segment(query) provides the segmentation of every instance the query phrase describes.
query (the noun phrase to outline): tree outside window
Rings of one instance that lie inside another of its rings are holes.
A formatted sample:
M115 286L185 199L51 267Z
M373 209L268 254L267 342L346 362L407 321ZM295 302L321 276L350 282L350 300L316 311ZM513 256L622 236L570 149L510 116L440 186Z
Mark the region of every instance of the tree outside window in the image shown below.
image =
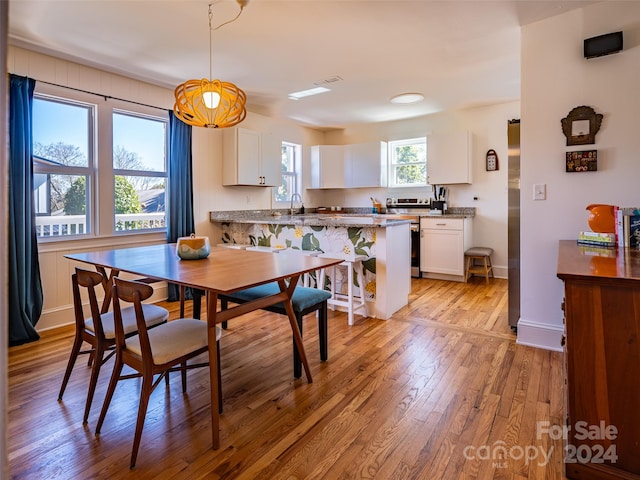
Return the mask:
M415 138L389 142L389 151L390 187L405 187L426 186L427 182L426 137Z

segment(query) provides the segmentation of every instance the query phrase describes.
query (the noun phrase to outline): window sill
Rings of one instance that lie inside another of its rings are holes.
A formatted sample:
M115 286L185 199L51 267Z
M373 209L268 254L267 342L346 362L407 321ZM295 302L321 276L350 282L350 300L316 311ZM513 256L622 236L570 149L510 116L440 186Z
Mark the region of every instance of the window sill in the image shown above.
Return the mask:
M153 244L166 243L167 239L167 234L165 230L159 232L135 233L96 237L77 237L73 238L49 240L38 241L38 253L44 253L64 251L68 252L77 251L85 251L93 249L99 249L107 247L112 248L136 246L141 246L147 244Z

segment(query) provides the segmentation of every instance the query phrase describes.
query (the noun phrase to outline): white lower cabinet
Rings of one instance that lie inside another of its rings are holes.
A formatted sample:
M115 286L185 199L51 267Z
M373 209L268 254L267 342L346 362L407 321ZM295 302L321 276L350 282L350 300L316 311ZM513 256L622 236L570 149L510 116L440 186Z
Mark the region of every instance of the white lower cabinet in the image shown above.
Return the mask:
M446 278L445 275L457 280L462 280L464 275L464 252L471 247L471 224L469 218L448 218L445 216L437 218L420 218L420 269L424 276L429 277L432 273L434 278Z

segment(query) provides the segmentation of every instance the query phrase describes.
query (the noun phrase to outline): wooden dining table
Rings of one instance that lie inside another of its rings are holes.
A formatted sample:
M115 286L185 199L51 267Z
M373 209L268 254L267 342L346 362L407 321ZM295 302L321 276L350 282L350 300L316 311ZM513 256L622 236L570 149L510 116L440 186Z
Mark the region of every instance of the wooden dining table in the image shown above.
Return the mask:
M341 259L323 258L300 255L280 255L272 253L212 247L208 257L196 260L182 260L176 255L176 244L156 245L65 254L67 259L92 265L105 274L105 306L108 306L111 294L112 279L121 272L128 272L148 279L173 283L183 287L190 287L206 292L206 303L210 374L210 402L213 449L219 449L220 437L218 402L218 369L216 333L216 324L220 323L249 312L282 302L285 307L295 341L308 383L313 381L291 300L294 291L302 274L342 263ZM231 293L276 281L280 289L279 293L238 305L223 311L217 311L218 295Z

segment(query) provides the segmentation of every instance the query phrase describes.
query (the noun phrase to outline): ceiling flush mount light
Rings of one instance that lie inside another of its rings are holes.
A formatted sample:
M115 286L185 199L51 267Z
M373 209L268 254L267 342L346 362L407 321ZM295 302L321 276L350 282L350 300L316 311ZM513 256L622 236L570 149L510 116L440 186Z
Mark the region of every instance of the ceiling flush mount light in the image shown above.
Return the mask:
M400 104L408 104L420 102L424 99L424 95L419 93L404 93L395 96L390 99L391 103Z
M246 96L245 92L232 83L212 79L212 32L223 26L236 20L241 14L244 8L250 0L236 0L240 7L240 10L236 17L215 27L212 27L212 6L210 2L208 11L209 27L209 79L189 80L182 84L177 86L175 90L175 97L174 112L176 116L189 125L208 128L224 128L236 125L244 120L246 116Z
M288 94L288 98L292 100L298 100L301 98L331 91L331 90L325 87L316 87L313 88Z

